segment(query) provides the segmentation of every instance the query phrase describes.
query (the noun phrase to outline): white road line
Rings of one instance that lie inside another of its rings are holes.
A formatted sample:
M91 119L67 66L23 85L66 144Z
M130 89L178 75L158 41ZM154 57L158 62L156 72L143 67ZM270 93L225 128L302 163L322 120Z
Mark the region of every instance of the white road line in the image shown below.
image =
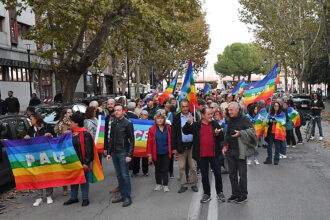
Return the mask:
M218 201L216 196L215 197L213 192L213 197L211 192L211 196L212 200L210 201L208 209L208 213L207 220L217 220L218 218ZM213 174L213 172L211 172L210 175L212 175L211 191L215 192L215 178ZM216 193L214 194L216 195Z
M201 181L199 180L197 185L199 190L197 193L193 193L191 202L189 208L188 213L187 220L198 220L200 215L201 209L201 205L200 200L202 196L202 192L203 192ZM200 179L200 178L201 177L197 178Z

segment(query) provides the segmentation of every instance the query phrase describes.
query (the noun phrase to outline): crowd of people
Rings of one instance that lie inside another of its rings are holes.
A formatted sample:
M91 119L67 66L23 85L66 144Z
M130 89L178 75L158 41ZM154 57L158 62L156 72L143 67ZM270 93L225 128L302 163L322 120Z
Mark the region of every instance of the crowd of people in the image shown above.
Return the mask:
M104 156L108 160L112 160L118 181L118 185L109 193L118 193L112 203L122 203L123 208L132 204L131 191L131 177L138 176L141 168L144 176L148 177L151 163L155 168L155 184L154 191L170 192L169 180L174 178L174 163L177 159L179 173L178 179L180 186L178 193L185 193L189 188L194 192L198 192L198 174L200 174L203 188L203 195L200 202L205 203L211 200L211 189L209 179L210 167L215 178L215 191L220 202L226 201L223 191L222 174L229 173L232 192L227 201L240 204L247 201L247 165L260 164L258 158L258 147L267 148L267 156L263 163L278 165L281 159L287 158L286 151L287 147L295 148L297 144L303 144L300 128L306 123L303 115L297 108L301 123L296 128L288 114L295 107L288 92L282 97L274 96L267 105L268 100L262 100L245 107L243 94L214 94L204 95L200 91L198 95L198 106L193 113L189 111L190 104L187 99L178 100L175 96L171 95L160 105L159 99L131 100L127 104L125 99L120 98L117 102L113 99L92 101L83 116L77 113L73 113L71 109L64 109L58 122L55 127L55 135L59 136L68 132L73 132L73 145L86 173L93 159L93 140L98 126L96 118L100 115L106 116L105 123L104 152L99 152L100 161ZM149 129L146 150L147 158L142 158L133 156L135 138L133 124L129 119L154 120L154 125ZM42 116L29 107L28 112L32 125L24 139L45 135L52 136L51 132L45 128ZM320 115L325 106L316 92L311 106L313 116L317 116L316 123L319 129L319 139L322 140L323 136ZM87 206L89 202L89 182L80 185L82 196L82 206ZM70 199L63 204L68 205L79 202L78 197L78 191L79 185L72 185ZM37 190L37 199L32 206L39 206L43 201L43 190ZM48 204L53 203L52 196L53 188L45 189ZM63 195L68 195L68 186L63 186ZM315 131L315 125L312 132L314 139ZM263 121L262 128L258 122ZM275 153L271 152L275 145Z

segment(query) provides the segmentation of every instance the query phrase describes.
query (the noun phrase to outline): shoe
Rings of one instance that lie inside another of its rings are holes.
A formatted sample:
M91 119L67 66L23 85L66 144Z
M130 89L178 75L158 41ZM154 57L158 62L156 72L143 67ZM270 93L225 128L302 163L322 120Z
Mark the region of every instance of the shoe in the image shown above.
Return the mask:
M296 145L292 145L292 148L296 148Z
M164 186L164 191L165 193L170 191L169 187L168 186Z
M250 159L247 160L247 165L251 165L252 164L252 160Z
M301 140L299 143L298 141L298 145L302 145L303 143Z
M132 200L128 199L127 199L123 202L122 207L126 207L131 205L132 204Z
M120 187L119 186L114 189L109 191L109 193L116 193L120 191Z
M118 198L116 198L112 200L112 203L118 203L123 202L126 200L124 198L120 197Z
M314 136L312 136L311 135L310 140L314 140Z
M248 200L246 196L244 197L239 197L236 201L237 204L241 204L248 201Z
M267 161L267 160L262 163L267 164L272 164L272 162L271 161Z
M225 202L225 197L223 193L222 192L218 194L217 197L218 201L223 202Z
M82 204L83 208L84 206L88 206L89 204L89 200L87 199L83 199Z
M37 198L33 204L34 207L38 207L41 203L42 204L43 201L42 198L38 198L38 200Z
M230 203L236 202L236 201L238 198L238 196L233 195L232 194L230 198L228 198L227 202Z
M64 205L70 205L74 203L78 203L80 201L77 199L70 198L68 201L64 202L63 206Z
M201 200L199 201L202 203L206 203L210 201L211 199L212 198L208 195L204 194Z
M62 194L63 196L67 196L68 194L68 186L63 186L63 190Z
M257 165L259 165L260 164L258 160L259 159L254 159L254 163Z
M290 148L290 145L287 145L286 148Z
M287 159L287 156L285 155L280 155L283 156L279 158L286 159Z
M274 162L274 165L278 165L279 163L278 162Z
M53 200L50 195L48 198L47 196L47 204L52 204L53 202Z
M192 191L197 192L198 192L198 187L195 185L191 187Z
M154 191L160 191L162 187L162 185L157 184L155 188L154 187Z
M183 193L189 188L187 187L181 186L181 187L178 192L179 193Z
M174 174L172 172L170 175L170 179L174 179Z
M144 173L144 176L148 177L149 175L149 173Z
M262 145L263 148L267 148L267 145Z
M319 141L322 141L323 139L323 137L321 135L319 138Z

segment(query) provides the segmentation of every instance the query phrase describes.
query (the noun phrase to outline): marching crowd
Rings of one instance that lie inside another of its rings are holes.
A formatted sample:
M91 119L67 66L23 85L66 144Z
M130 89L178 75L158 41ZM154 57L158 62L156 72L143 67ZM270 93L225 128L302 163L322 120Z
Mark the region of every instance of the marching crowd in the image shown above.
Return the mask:
M293 104L288 92L282 98L274 95L272 100L262 100L245 107L243 94L214 94L204 95L201 91L197 94L198 100L198 106L194 111L190 111L190 102L186 99L179 100L171 94L166 100L161 100L148 98L144 101L140 99L132 100L126 104L125 99L120 98L117 102L113 99L92 101L86 111L84 117L77 113L73 114L71 109L63 110L61 117L55 128L55 134L59 136L68 132L73 132L73 145L86 174L94 157L93 148L93 141L98 125L97 119L98 115L105 115L104 152L99 153L100 162L103 156L108 160L112 159L118 182L118 186L109 192L120 194L111 203L122 203L123 208L132 204L131 193L131 183L130 178L138 175L141 166L144 177L149 175L149 167L153 162L155 169L155 184L154 191L170 192L169 180L174 178L173 164L177 159L179 170L179 181L181 186L178 193L185 193L189 188L194 192L198 192L197 181L200 172L203 189L203 195L200 202L205 203L211 200L211 190L209 181L210 167L215 178L215 191L220 202L225 202L225 197L223 193L222 174L229 173L232 192L227 201L240 204L247 201L247 165L259 164L258 155L258 147L267 148L267 156L263 163L278 165L281 159L287 158L286 149L303 143L300 127L306 124L304 116ZM147 158L134 157L134 131L133 124L129 119L154 120L154 125L149 129L146 150ZM52 136L51 132L45 129L42 116L34 111L33 107L29 107L27 113L30 118L32 125L24 139L45 135ZM320 115L324 105L318 94L314 92L312 106L312 115L316 116L316 123L319 129L319 139L322 140L323 136ZM89 183L80 184L82 195L82 206L87 206L89 202ZM63 204L68 205L79 202L78 197L79 185L72 185L70 199ZM39 206L43 201L43 190L37 190L37 199L32 206ZM45 189L48 204L53 203L52 196L53 188ZM294 111L300 118L300 123L294 124L289 114ZM68 195L68 187L63 185L63 195ZM315 135L315 124L312 131L312 139ZM276 153L271 152L274 144Z

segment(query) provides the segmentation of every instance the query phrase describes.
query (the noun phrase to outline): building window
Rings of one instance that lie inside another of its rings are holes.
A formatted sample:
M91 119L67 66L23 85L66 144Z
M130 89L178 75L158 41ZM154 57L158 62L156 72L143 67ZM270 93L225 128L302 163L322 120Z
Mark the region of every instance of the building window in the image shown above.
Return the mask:
M4 26L3 28L4 22L5 17L4 19L4 17L0 16L0 32L3 32Z
M10 20L10 29L11 43L14 44L18 44L18 35L17 24L16 15L16 11L15 9L11 9L9 10Z
M21 23L18 22L17 24L18 28L18 36L22 38L24 37L24 36L28 31L30 27L31 26Z
M2 67L0 67L0 81L5 81L6 77L5 78L5 73L6 73L4 68Z

